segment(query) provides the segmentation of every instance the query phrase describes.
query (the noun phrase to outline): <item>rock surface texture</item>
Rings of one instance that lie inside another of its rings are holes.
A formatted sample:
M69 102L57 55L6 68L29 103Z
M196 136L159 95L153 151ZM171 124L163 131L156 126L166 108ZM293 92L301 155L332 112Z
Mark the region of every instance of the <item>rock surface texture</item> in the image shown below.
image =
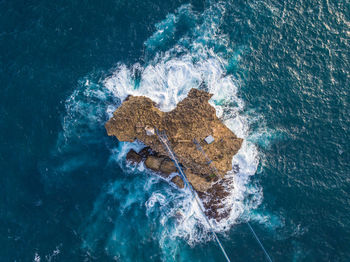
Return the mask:
M105 124L108 135L117 137L118 141L127 141L132 142L136 140L143 142L147 147L138 153L134 151L128 153L130 162L138 163L143 159L147 167L165 175L177 172L175 167L154 131L165 131L167 135L172 148L183 168L189 181L205 203L203 204L209 209L208 214L212 217L221 217L218 211L220 198L227 195L223 193L225 187L217 185L225 181L225 174L232 169L232 158L241 147L242 141L217 118L215 110L208 102L212 94L196 89L191 89L187 97L177 104L176 108L169 112L163 112L158 109L156 103L144 96L129 96L114 113L112 118ZM214 138L214 142L208 144L203 140L210 135ZM180 176L171 180L182 188L184 183L179 182ZM197 140L205 153L199 150L193 140ZM216 203L216 207L212 206L209 203ZM212 161L209 165L207 157Z

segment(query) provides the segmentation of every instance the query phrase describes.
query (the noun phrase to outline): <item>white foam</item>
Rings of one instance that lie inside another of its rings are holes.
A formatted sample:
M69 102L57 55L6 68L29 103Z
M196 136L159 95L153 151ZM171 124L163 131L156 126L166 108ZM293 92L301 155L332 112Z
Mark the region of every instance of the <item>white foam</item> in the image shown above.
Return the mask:
M161 110L166 111L172 110L178 102L185 98L190 89L199 85L201 81L201 76L199 71L191 61L191 55L185 55L185 56L168 60L166 55L164 59L155 65L148 65L142 72L140 84L138 88L134 88L134 82L132 79L132 69L128 69L125 65L120 66L113 76L106 79L105 84L106 88L111 91L114 95L123 100L129 95L140 96L146 96L150 98L158 104Z
M154 206L157 202L161 205L164 205L166 201L166 196L165 196L159 192L153 192L150 198L149 198L145 204L147 209L148 210L154 207Z
M230 210L229 216L218 223L219 230L228 230L232 225L238 223L242 215L247 212L258 207L262 200L262 189L249 184L251 176L255 175L259 162L259 160L257 148L252 144L244 140L241 148L237 154L233 158L232 162L233 166L238 166L239 173L229 172L227 176L231 182L227 185L230 189L230 195L223 200L225 208L226 209ZM248 195L252 197L248 202L246 198Z
M36 262L40 262L41 261L41 257L39 256L37 252L36 252L34 256L34 257L33 261Z

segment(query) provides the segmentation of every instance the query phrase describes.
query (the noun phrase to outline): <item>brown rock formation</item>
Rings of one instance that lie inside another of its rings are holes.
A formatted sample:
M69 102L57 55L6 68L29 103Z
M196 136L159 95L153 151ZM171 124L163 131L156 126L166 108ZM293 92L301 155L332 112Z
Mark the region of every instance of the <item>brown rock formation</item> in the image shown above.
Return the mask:
M180 188L184 188L184 182L179 176L175 176L171 179L171 183L172 182L178 186Z
M147 157L147 158L145 162L146 167L150 169L155 171L159 171L160 170L161 162L165 159L154 156L151 156Z
M163 173L168 175L172 173L177 172L177 170L174 163L173 162L173 161L167 158L165 158L162 162L160 166L159 171Z
M142 96L136 97L130 95L114 113L112 118L106 123L106 127L108 135L115 136L121 141L127 141L131 142L138 140L142 142L149 147L138 154L146 159L145 164L148 168L168 174L177 171L170 160L165 158L167 154L157 136L158 135L154 135L155 130L165 131L168 137L171 146L179 161L184 168L187 178L196 191L200 192L206 195L213 189L212 185L214 181L220 180L224 177L226 173L232 169L232 158L240 148L243 140L239 138L217 118L215 110L208 102L212 95L207 92L192 88L188 95L183 101L179 102L176 108L169 112L163 112L159 110L151 99ZM198 141L206 154L212 162L208 166L208 161L202 152L198 150L194 142L194 139ZM214 142L207 144L204 140L208 135L212 135Z
M126 158L129 162L136 164L141 162L142 160L142 156L137 153L137 152L132 149L127 153Z

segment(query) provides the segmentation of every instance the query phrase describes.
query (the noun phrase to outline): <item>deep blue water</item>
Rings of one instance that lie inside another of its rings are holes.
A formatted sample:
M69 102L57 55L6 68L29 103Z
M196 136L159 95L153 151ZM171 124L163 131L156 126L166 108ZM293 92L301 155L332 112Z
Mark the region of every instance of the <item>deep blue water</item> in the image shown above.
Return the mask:
M148 171L125 165L125 150L131 146L107 136L103 125L123 98L129 93L146 95L159 102L165 110L170 108L203 80L215 95L212 102L221 113L221 118L248 142L235 161L241 166L241 172L235 180L231 203L236 209L231 218L218 233L232 261L265 261L264 255L247 227L247 220L253 226L274 261L350 261L350 115L349 75L350 7L349 1L223 1L75 1L33 1L1 0L0 5L0 186L0 261L225 261L219 249L196 216L186 195ZM187 219L179 224L174 215L180 210Z

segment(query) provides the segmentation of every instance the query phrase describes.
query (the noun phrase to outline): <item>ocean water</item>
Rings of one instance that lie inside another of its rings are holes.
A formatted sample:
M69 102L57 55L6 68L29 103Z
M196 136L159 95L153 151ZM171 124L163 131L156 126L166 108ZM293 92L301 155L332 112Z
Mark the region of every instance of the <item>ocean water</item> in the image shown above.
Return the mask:
M170 111L194 88L205 82L205 90L215 94L209 102L216 108L217 116L245 142L232 161L233 168L240 167L237 174L229 173L231 194L224 200L226 208L232 208L228 218L220 222L212 221L216 232L232 261L267 261L246 222L253 227L273 261L350 261L350 113L349 76L350 6L347 0L335 1L157 1L34 1L1 0L0 5L0 186L0 261L226 261L188 191L178 189L143 167L126 164L125 156L130 148L141 149L141 143L122 143L106 134L104 124L127 95L143 95L155 100L163 111Z

